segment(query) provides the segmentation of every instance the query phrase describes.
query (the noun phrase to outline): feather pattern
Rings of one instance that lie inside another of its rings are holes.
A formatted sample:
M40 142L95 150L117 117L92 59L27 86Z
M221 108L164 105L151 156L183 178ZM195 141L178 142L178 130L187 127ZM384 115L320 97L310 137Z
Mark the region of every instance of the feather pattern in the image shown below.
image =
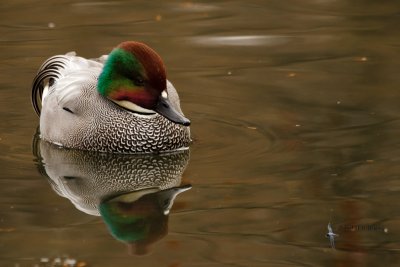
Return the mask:
M128 111L98 93L97 87L98 79L108 56L103 56L97 59L87 59L76 56L74 52L69 54L51 57L42 64L34 80L32 87L32 103L36 112L40 117L40 137L52 143L66 147L93 151L127 153L147 153L165 151L171 151L188 147L191 141L189 128L172 122L159 114L143 115ZM182 114L178 95L173 85L167 80L167 92L173 107Z
M37 115L40 116L43 93L44 88L45 90L45 84L44 86L45 81L49 81L51 78L55 79L61 76L60 70L64 67L66 63L66 59L62 56L54 56L45 61L39 69L38 73L34 79L32 87L32 94L31 96L32 104Z
M88 60L84 58L76 56L75 52L70 52L65 55L60 55L54 56L45 61L40 68L34 80L32 88L32 103L36 113L39 117L41 112L41 107L47 94L57 92L59 101L68 101L68 95L73 99L74 92L76 95L77 89L76 87L81 87L82 78L84 80L87 75L98 75L101 71L104 61L104 56L98 59L100 61L92 60ZM47 87L49 91L48 93L44 93L44 92ZM51 85L50 79L54 79ZM58 86L54 86L56 82Z

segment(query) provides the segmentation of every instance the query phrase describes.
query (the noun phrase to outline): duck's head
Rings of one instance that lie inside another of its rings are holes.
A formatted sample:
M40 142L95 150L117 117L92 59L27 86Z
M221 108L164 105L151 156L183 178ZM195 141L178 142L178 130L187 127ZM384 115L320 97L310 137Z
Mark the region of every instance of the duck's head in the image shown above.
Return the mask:
M190 126L190 121L186 118L172 106L168 98L166 72L165 67L161 58L155 51L143 43L131 41L127 41L120 44L110 53L106 61L98 82L98 90L100 94L106 97L118 105L130 111L143 114L153 114L158 113L173 122L187 126Z

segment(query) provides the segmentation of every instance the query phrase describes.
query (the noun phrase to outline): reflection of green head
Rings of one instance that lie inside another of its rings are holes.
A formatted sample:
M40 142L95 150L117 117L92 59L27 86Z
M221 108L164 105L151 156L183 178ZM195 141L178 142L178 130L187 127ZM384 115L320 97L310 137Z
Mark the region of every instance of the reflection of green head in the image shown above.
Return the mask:
M146 254L148 250L148 246L164 237L167 233L168 229L168 215L175 198L179 193L189 190L192 187L189 185L179 186L163 190L156 188L150 188L123 194L104 201L99 205L99 211L112 236L118 240L129 244L129 248L134 249L135 254Z
M133 217L120 217L116 216L113 211L113 207L111 207L106 204L100 204L100 213L110 232L115 239L125 242L132 242L143 239L147 234L146 224L143 219Z
M156 193L145 195L133 202L127 202L116 200L112 200L101 203L99 209L100 213L110 232L117 240L128 243L139 242L152 243L161 238L166 234L168 217L163 214L163 210L159 207Z

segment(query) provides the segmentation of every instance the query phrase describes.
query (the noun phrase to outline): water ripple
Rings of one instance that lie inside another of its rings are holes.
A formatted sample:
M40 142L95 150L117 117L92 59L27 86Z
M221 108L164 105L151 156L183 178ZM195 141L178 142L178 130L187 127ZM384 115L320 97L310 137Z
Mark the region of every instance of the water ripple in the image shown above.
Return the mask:
M237 36L208 36L192 37L188 40L196 44L207 46L276 46L281 45L287 43L290 37L286 36L278 36L268 35L270 36L262 35L239 35Z

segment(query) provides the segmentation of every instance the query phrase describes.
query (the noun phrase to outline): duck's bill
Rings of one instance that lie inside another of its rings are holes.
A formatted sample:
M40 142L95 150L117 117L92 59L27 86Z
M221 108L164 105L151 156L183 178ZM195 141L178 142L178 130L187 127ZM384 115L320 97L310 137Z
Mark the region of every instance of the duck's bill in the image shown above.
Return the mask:
M190 120L183 116L183 115L173 108L171 104L168 99L166 99L160 96L155 111L169 120L175 123L180 124L185 126L189 126L190 124Z

